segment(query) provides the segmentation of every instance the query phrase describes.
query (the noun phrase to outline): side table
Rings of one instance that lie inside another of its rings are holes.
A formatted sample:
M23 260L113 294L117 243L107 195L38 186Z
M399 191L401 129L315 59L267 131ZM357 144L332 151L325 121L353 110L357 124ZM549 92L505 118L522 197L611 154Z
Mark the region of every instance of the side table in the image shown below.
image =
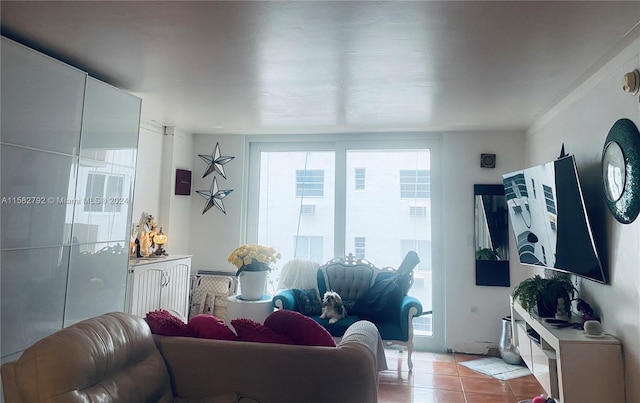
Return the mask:
M255 321L261 323L274 311L272 300L272 296L264 295L262 299L253 301L247 300L243 300L241 296L235 295L227 297L227 305L226 320L228 325L230 325L231 320L238 318L247 318Z

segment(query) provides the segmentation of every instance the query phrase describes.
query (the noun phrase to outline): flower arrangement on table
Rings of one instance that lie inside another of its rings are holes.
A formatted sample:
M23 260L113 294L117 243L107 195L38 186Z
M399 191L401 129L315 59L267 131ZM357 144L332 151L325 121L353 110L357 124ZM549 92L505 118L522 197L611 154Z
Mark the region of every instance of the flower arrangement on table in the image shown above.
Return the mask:
M281 258L281 254L274 248L256 244L246 244L238 247L229 255L228 262L234 265L238 270L235 276L237 276L244 271L269 271L272 269L271 264L277 262L277 260Z

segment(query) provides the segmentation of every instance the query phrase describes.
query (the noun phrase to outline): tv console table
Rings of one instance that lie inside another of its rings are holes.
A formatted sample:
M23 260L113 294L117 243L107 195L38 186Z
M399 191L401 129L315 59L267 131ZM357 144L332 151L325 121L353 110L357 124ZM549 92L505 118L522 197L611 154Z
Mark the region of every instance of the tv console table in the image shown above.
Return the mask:
M621 342L614 337L606 334L601 337L588 336L583 330L571 327L559 328L541 318L524 310L517 300L511 299L511 312L514 343L518 348L521 356L527 366L543 387L548 395L554 398L559 403L625 403L624 375ZM530 334L531 329L539 335L538 340Z

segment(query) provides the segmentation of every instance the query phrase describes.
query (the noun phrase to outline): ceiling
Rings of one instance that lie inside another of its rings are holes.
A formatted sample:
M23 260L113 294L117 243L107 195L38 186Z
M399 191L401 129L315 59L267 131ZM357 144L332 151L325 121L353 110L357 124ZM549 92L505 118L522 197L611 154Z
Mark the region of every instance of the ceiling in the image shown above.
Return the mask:
M589 1L585 2L486 2L482 1L348 2L282 2L233 1L117 2L105 1L65 2L1 1L1 33L82 69L94 76L143 98L143 119L195 133L250 134L277 133L337 133L458 130L523 130L596 69L617 50L639 36L640 2Z

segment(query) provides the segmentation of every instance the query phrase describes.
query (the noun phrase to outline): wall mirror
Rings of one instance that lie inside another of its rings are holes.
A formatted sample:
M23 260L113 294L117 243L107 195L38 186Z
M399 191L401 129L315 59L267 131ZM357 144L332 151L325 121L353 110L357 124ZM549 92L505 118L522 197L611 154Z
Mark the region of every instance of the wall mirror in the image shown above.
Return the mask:
M477 184L474 187L475 250L476 274L476 285L510 287L509 269L509 236L507 204L503 185Z

